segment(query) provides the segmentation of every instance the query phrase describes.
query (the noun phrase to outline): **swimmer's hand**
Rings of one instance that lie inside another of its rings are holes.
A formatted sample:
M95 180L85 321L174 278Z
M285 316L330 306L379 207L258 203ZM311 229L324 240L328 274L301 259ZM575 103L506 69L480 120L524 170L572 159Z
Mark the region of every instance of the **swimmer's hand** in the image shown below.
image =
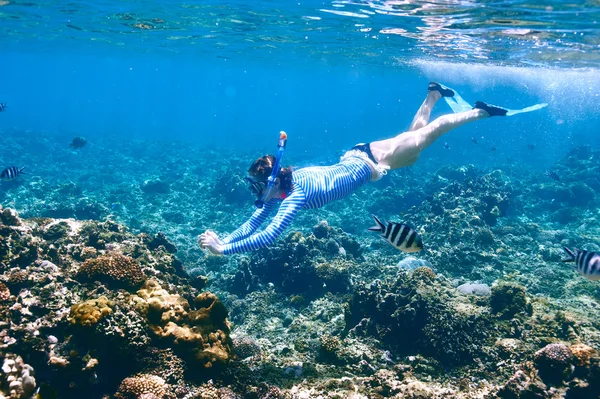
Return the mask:
M198 241L199 244L202 249L208 249L212 253L216 255L223 255L223 245L217 235L212 231L208 230L199 236Z

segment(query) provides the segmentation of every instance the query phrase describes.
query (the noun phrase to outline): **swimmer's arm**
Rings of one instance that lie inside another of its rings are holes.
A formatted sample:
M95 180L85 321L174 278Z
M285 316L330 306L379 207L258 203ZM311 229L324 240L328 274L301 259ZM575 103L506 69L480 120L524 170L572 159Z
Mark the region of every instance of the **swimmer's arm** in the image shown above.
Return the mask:
M306 202L306 198L304 194L301 190L294 190L282 203L279 210L273 220L264 230L245 239L230 243L223 246L223 254L226 255L250 251L260 248L266 247L273 243L276 239L289 225L295 217L297 212L302 209Z
M264 204L263 208L257 209L248 220L237 229L229 235L222 240L222 244L227 244L239 241L248 237L255 232L260 225L264 222L274 207L278 200L273 199Z

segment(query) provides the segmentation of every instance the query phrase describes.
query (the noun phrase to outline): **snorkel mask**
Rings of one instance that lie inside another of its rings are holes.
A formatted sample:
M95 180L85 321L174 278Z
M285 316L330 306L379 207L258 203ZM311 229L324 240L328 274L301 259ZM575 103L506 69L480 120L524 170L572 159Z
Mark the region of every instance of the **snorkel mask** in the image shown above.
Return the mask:
M247 177L244 179L249 182L251 191L257 196L257 200L255 202L255 206L259 209L263 207L265 202L269 197L274 185L280 169L281 159L283 155L287 141L287 134L281 130L278 142L278 150L272 170L271 174L266 183Z

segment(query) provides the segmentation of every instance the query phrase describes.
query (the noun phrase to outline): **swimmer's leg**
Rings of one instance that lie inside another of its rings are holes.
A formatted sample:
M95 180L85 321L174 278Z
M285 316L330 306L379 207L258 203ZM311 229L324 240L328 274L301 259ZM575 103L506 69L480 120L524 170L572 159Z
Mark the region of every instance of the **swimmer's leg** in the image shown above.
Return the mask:
M410 126L408 131L413 131L426 126L429 122L431 113L435 105L440 98L445 97L449 98L454 96L455 92L452 90L435 82L430 82L428 88L428 95L417 112Z
M427 125L414 131L404 132L390 139L372 142L370 146L373 155L376 161L384 168L395 169L406 166L412 165L418 158L423 150L444 134L464 124L495 115L500 115L499 111L502 108L490 106L484 103L478 102L476 108L466 111L442 116L436 119ZM490 115L484 106L494 113Z

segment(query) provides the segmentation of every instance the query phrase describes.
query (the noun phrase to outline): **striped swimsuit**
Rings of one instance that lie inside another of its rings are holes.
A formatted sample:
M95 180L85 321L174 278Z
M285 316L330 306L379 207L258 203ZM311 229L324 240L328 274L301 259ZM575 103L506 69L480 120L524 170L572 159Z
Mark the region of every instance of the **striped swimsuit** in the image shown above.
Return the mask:
M372 179L372 170L366 162L356 157L349 157L332 166L312 167L303 168L293 172L292 179L292 189L288 196L282 201L278 212L269 225L261 232L253 234L264 221L276 205L281 199L274 198L265 203L263 208L256 210L248 221L223 240L225 255L250 251L270 245L286 229L300 209L306 209L319 208L330 202L346 197Z

